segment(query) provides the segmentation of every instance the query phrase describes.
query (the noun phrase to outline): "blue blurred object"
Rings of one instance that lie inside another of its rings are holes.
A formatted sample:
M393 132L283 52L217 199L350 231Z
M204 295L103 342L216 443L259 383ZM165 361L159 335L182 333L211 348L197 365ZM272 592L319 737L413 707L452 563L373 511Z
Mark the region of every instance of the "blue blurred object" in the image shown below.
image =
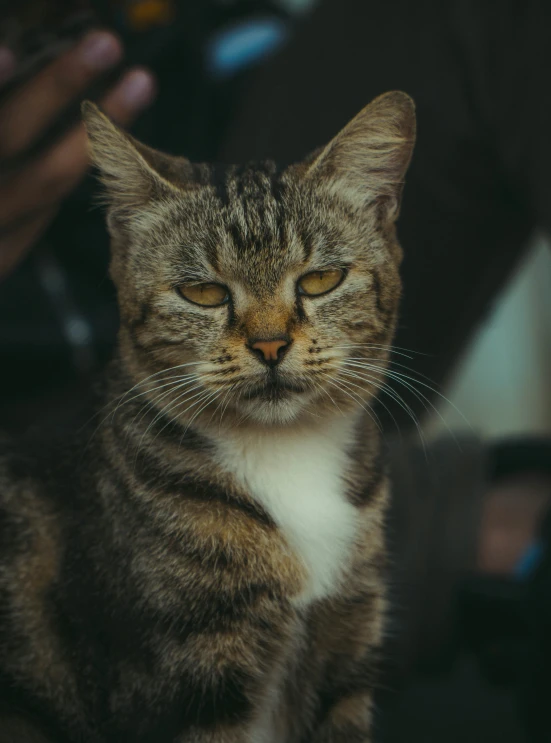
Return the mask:
M287 25L281 18L273 17L264 17L244 20L218 30L206 44L206 61L207 69L214 79L222 79L230 77L246 68L259 62L282 46L289 36L289 29Z
M520 580L525 580L531 577L543 558L544 552L544 544L541 542L535 542L526 549L515 567L514 572L515 577Z

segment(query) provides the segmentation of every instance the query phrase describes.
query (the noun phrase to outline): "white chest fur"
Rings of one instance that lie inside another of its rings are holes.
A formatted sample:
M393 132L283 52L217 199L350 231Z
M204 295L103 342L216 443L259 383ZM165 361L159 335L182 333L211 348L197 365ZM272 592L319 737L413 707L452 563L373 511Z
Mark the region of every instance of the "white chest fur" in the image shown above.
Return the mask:
M234 432L219 442L219 454L222 466L258 501L272 517L281 530L289 545L305 566L309 577L308 585L299 600L302 605L327 596L335 591L353 546L357 516L356 509L346 500L344 478L348 462L346 451L353 435L353 420L341 418L324 427L268 429L260 432Z

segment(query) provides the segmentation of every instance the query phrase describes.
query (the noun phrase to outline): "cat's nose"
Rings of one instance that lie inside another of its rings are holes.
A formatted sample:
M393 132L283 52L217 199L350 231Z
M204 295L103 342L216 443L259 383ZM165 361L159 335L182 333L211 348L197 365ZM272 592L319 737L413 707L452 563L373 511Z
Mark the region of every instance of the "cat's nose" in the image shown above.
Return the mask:
M263 362L270 366L274 366L281 361L289 347L291 342L290 338L286 336L281 336L277 338L265 339L252 339L248 345L249 349Z

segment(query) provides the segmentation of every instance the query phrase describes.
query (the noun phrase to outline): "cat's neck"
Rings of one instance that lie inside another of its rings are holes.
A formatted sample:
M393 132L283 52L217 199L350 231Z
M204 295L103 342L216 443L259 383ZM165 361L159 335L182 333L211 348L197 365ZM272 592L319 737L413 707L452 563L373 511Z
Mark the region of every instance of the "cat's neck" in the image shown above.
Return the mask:
M249 421L240 425L218 424L213 425L208 422L199 422L194 428L198 433L207 437L219 447L229 442L232 446L246 450L260 446L276 446L283 445L288 446L309 440L320 440L325 439L341 443L345 449L353 445L355 441L355 431L364 411L356 409L345 413L339 411L325 414L314 419L310 416L285 423L275 423L265 424Z
M284 538L305 568L308 577L297 601L302 606L331 595L337 590L347 565L356 533L358 514L349 490L358 442L366 433L359 434L363 409L306 419L286 424L263 425L248 421L234 426L205 418L188 426L163 417L155 408L134 408L130 405L118 412L108 424L105 441L111 460L117 459L117 466L134 485L127 491L130 498L146 499L153 509L151 519L159 509L159 497L163 498L162 514L173 513L176 524L182 497L189 497L190 487L208 498L236 499L242 506L257 510L280 528Z

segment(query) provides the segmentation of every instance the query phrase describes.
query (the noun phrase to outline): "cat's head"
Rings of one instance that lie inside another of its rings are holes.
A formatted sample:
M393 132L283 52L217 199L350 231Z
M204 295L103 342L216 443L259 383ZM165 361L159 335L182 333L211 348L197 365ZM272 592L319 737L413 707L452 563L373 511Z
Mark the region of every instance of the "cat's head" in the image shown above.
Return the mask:
M143 385L146 396L169 416L183 419L248 421L282 424L308 416L342 411L364 404L377 392L393 335L400 293L398 269L401 255L394 226L415 136L414 106L407 94L396 92L381 96L364 109L330 143L303 162L281 171L272 163L223 168L197 164L153 151L122 132L91 103L83 106L94 161L107 188L112 249L111 273L117 287L121 314L121 359L133 380Z

